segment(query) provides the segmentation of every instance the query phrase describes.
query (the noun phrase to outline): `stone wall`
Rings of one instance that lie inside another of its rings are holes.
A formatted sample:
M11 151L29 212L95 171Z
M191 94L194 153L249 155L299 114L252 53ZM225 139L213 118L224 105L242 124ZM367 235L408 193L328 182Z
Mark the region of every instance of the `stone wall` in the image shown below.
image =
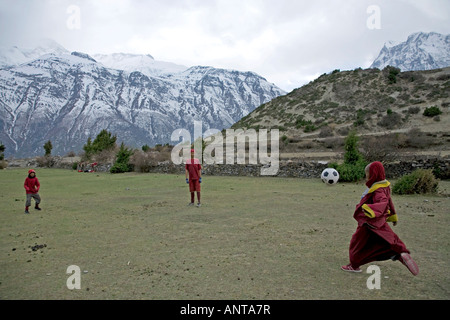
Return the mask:
M418 159L410 161L401 161L389 163L385 164L386 174L388 178L397 178L410 173L417 169L435 169L441 172L442 178L450 179L450 160L448 159L428 158L430 159Z
M394 179L410 173L416 169L439 169L445 179L450 179L450 159L446 158L432 158L426 157L398 161L385 164L386 174L387 178ZM285 161L280 161L277 176L282 177L314 178L318 178L323 170L330 164L326 161L320 161L289 160ZM203 165L203 174L213 176L260 176L263 165L221 164L214 165ZM184 165L176 165L169 161L165 161L156 166L149 168L149 172L153 173L176 174L184 175ZM68 158L56 157L51 166L55 168L71 169L74 162L79 161L78 157ZM15 160L8 163L8 167L38 168L40 164L34 159L24 159L22 160ZM99 164L96 171L103 172L108 172L111 166L110 164Z
M447 179L450 178L450 159L434 159L423 159L407 161L400 161L385 164L386 174L387 178L395 179L412 172L416 169L434 169L438 168ZM284 177L315 178L320 177L322 171L329 166L327 161L293 161L292 160L280 162L277 177ZM222 165L203 165L203 169L202 173L206 175L217 176L260 176L262 165L234 165L224 164ZM149 172L157 173L180 174L184 174L184 165L175 165L169 162L165 162L157 166L151 168Z

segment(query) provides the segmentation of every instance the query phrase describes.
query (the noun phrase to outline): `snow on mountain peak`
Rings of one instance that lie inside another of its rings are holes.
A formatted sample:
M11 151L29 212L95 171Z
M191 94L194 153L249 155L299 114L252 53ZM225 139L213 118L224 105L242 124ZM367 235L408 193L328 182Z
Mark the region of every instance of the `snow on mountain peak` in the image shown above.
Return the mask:
M25 50L15 47L0 52L19 57L23 63L0 69L0 92L2 107L0 111L0 123L5 125L0 129L0 138L11 156L27 156L39 154L42 144L51 139L54 146L54 152L61 155L70 151L81 150L86 140L106 128L121 137L126 144L135 147L170 142L172 131L178 128L190 129L195 119L202 119L205 128L227 128L260 105L286 93L254 73L198 66L189 68L172 63L157 61L151 55L118 53L106 55L89 55L85 53L63 51L58 53L59 48L51 43L39 47L33 59L29 60Z
M112 53L113 54L95 54L91 56L105 67L115 69L124 70L128 72L138 71L148 76L160 76L182 72L187 69L187 67L169 62L157 61L149 54Z
M56 55L69 54L69 51L67 50L55 41L47 38L43 38L38 40L31 48L21 48L17 46L7 47L0 47L0 67L9 66L14 66L29 62L42 56L46 54L54 54Z
M386 48L390 48L394 47L400 43L398 41L394 41L390 40L391 41L387 41L384 45Z
M435 69L450 66L450 35L444 35L434 32L425 33L423 32L417 32L408 36L407 40L397 44L391 41L386 43L380 52L377 58L369 68L377 68L382 69L388 65L400 68L402 71L425 70Z
M44 38L38 40L29 48L21 48L16 46L10 47L0 47L0 67L15 66L30 62L46 54L53 54L59 56L70 54L90 60L98 62L108 68L116 69L130 72L138 71L148 76L163 76L177 73L187 70L186 66L179 65L174 63L155 60L153 56L149 54L111 53L113 54L99 54L89 55L85 53L75 52L71 53L58 43L51 39Z

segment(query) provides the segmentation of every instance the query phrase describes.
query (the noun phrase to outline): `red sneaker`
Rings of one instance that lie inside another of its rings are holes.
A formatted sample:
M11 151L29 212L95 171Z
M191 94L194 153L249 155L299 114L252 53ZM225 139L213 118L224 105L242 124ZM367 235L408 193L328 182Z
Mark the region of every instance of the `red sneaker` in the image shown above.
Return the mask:
M340 268L344 271L351 272L353 272L358 273L363 271L358 267L359 268L354 268L350 265L352 264L348 264L348 265L343 266Z
M401 253L399 260L401 263L405 265L408 269L414 276L418 275L419 271L418 265L416 263L408 253L404 252L405 253Z

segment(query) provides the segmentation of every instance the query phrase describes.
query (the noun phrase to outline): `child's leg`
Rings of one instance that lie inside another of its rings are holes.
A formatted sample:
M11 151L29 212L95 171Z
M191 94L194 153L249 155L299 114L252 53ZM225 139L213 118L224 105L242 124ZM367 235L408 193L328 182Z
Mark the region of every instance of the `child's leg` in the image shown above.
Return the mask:
M26 194L26 200L25 209L25 213L29 213L29 207L31 204L31 196L30 194Z
M32 196L31 194L26 194L26 202L25 206L28 208L31 204L31 200Z
M200 204L200 196L201 186L199 180L196 181L195 189L197 193L198 204L199 202Z
M42 210L39 207L40 201L41 203L41 199L39 195L40 194L35 193L37 194L34 194L32 195L35 201L35 209Z
M191 203L194 203L194 192L191 192Z
M39 204L41 202L41 198L39 194L37 193L33 195L33 197L35 200L36 204Z

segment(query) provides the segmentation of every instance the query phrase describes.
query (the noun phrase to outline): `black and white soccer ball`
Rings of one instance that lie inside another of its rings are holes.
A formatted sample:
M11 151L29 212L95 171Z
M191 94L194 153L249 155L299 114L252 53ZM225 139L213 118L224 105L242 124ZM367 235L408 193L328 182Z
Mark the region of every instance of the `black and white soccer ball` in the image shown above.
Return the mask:
M327 168L323 170L321 174L321 180L326 184L331 186L337 184L337 183L339 179L339 174L337 170L333 168Z

